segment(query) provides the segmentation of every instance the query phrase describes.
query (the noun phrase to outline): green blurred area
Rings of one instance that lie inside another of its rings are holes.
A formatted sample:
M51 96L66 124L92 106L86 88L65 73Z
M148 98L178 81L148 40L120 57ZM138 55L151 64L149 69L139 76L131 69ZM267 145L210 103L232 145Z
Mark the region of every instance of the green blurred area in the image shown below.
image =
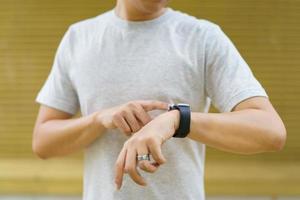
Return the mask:
M172 0L170 4L171 7L201 18L207 19L218 24L235 44L253 71L268 93L271 101L285 122L288 133L287 144L283 151L275 153L267 153L250 156L244 156L227 153L208 148L207 153L207 164L211 166L228 162L229 172L233 172L250 161L250 166L270 166L279 162L281 169L272 169L284 173L292 168L292 171L300 171L299 165L300 159L300 136L299 132L300 96L300 61L299 57L300 49L300 1L294 0L190 0L181 1ZM33 166L39 166L42 161L36 161L31 149L32 132L38 108L34 100L38 92L46 79L51 68L55 52L60 40L70 24L99 14L112 8L115 2L110 0L10 0L0 0L0 153L0 170L2 165L6 170L13 169L15 165L20 165L27 160L33 161ZM229 176L223 177L222 181L216 182L213 175L208 175L208 183L212 182L208 190L215 194L224 190L212 190L213 185L224 186L228 183ZM298 186L300 190L299 180L295 174L284 175L287 188L289 183ZM15 178L23 176L9 176L2 170L0 174L0 186ZM23 189L11 189L16 185L12 185L0 188L0 192L17 192ZM254 170L255 179L254 184L262 177L263 182L264 173ZM82 157L80 153L67 158L80 161ZM74 181L80 186L80 176L76 175ZM251 190L250 186L249 193L254 194L259 193L258 189ZM39 173L34 171L32 175L39 178ZM41 189L40 192L53 191L50 189ZM297 193L296 189L286 193L289 194ZM241 178L236 181L243 180L243 173L239 173ZM217 168L210 174L215 174L218 170ZM26 192L38 192L30 189ZM15 159L23 162L14 163ZM289 176L294 179L288 182ZM14 164L8 165L9 160ZM33 184L39 183L32 180ZM59 192L64 193L64 188ZM82 166L78 166L79 172ZM36 169L42 171L42 167ZM280 178L273 181L282 180ZM235 194L233 190L230 194Z

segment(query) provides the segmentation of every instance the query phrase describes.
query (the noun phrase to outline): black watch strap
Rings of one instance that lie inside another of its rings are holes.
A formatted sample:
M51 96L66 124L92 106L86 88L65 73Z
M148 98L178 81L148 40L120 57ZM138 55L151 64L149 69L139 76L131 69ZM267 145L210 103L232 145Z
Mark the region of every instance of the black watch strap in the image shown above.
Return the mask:
M176 133L172 136L174 137L183 138L187 136L190 131L191 112L190 108L191 107L187 104L171 104L170 103L168 111L176 109L179 110L180 114L180 118L179 127L175 132Z

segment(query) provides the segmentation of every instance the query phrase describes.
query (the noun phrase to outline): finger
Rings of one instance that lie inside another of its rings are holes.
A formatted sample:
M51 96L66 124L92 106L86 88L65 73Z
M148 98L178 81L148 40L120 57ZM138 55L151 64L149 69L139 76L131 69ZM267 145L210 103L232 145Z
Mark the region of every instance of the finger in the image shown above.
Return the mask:
M122 131L128 136L132 135L130 133L132 132L130 127L125 119L121 116L115 116L113 119L113 121L116 127L120 129Z
M140 120L137 120L139 124L139 125L141 128L140 129L145 126L144 125ZM132 135L138 132L139 131L135 132L131 132L130 135Z
M156 143L152 143L152 144L148 146L148 147L150 151L150 153L155 161L160 165L165 163L166 161L165 157L163 155L161 150L161 146Z
M136 160L137 152L131 148L127 150L127 152L125 164L125 173L128 173L134 182L135 182L140 185L145 186L146 184L146 182L142 176L138 173L136 164Z
M142 127L140 127L138 122L133 113L131 112L133 111L127 111L125 114L124 118L125 118L129 125L132 131L132 132L136 132Z
M144 109L140 104L137 104L135 109L133 111L137 119L141 122L143 126L147 124L147 123L151 121L151 117L150 116Z
M168 103L160 101L154 100L142 100L137 102L140 103L144 109L144 110L149 111L157 109L162 110L168 110Z
M157 162L153 162L150 164L158 168L160 165L161 164L155 163Z
M117 159L115 166L115 183L117 187L118 191L121 188L123 179L125 163L126 158L127 150L124 146L120 153Z
M153 173L157 170L159 165L158 165L155 163L153 163L153 164L148 161L138 161L138 165L140 169L149 173Z
M138 122L140 127L144 127L145 126L139 119Z
M137 161L138 163L139 168L140 168L145 171L151 173L155 172L157 168L157 167L151 164L150 161L146 160L141 160L143 161ZM139 146L137 151L138 153L138 155L147 155L148 153L148 151L147 146L143 145Z

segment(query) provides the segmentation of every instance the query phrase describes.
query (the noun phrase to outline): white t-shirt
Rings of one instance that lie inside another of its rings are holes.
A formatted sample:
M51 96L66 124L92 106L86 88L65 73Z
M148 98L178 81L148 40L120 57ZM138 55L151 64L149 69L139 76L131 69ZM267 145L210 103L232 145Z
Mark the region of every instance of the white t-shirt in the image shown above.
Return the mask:
M211 101L222 112L228 112L241 101L254 96L268 96L265 92L235 47L218 25L203 19L199 19L168 7L164 14L152 20L137 22L123 20L117 16L113 9L93 18L71 25L63 38L56 55L51 73L37 97L36 102L73 114L80 110L84 117L96 111L122 104L132 100L153 99L173 103L189 103L193 112L208 112ZM156 173L151 174L141 171L148 183L148 187L142 187L135 184L126 173L124 179L123 186L120 191L115 191L114 178L114 165L123 144L128 138L118 130L109 130L85 149L84 178L84 200L167 200L171 199L186 200L201 200L205 199L203 179L204 175L205 145L187 138L182 139L172 138L163 145L162 149L167 161ZM152 111L150 116L154 117L164 111Z

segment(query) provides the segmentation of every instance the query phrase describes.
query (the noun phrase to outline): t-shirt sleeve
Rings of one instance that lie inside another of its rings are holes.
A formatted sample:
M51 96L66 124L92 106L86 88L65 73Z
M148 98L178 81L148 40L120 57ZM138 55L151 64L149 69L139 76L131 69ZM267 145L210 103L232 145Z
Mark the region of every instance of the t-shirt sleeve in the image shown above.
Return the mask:
M246 99L257 96L268 97L264 89L254 76L249 67L234 45L218 25L213 25L208 33L205 48L205 84L206 92L212 103L220 112L230 112L237 104Z
M65 34L61 41L56 53L51 71L47 79L38 94L36 98L36 102L71 114L73 115L77 112L79 107L78 98L75 88L74 88L70 78L71 60L71 43L70 28Z

